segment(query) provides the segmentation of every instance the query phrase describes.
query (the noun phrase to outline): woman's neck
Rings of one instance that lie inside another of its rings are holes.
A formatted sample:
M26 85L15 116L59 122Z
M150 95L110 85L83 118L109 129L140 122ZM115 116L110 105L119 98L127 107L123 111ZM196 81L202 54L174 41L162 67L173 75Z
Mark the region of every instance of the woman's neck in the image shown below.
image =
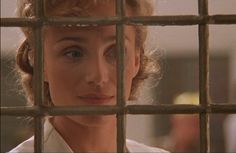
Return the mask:
M54 126L71 148L74 152L107 152L111 153L112 152L116 152L116 120L115 115L112 115L108 116L79 116L81 117L75 116L58 116L54 117L51 121ZM86 123L87 120L94 121L92 125L86 124ZM107 122L103 122L106 120L107 120Z

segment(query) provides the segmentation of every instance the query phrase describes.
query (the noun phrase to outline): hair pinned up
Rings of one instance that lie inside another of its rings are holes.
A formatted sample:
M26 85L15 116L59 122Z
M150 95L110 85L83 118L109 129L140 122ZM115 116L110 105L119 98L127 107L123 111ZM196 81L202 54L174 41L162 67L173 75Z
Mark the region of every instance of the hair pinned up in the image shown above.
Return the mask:
M21 77L21 82L27 98L30 103L34 103L33 88L33 66L33 55L34 51L33 36L32 29L28 27L23 27L22 30L24 32L26 39L21 45L18 49L17 54L17 68L20 73ZM45 6L44 10L45 16L51 17L52 16L56 17L65 16L89 16L89 9L90 9L97 5L101 5L105 2L110 1L114 2L114 0L44 0ZM139 48L141 57L140 62L140 68L138 73L132 82L131 94L129 100L137 98L138 90L144 79L148 78L149 74L153 72L153 69L156 69L159 73L159 65L155 63L156 67L147 67L152 62L156 63L144 54L144 43L146 39L147 32L147 28L143 26L135 26L136 32L136 47ZM131 9L132 15L139 16L148 16L152 15L153 9L149 2L151 0L126 0L126 9ZM34 0L18 0L18 6L17 13L19 17L24 17L31 18L35 17L34 8ZM45 99L47 105L51 102L50 92L49 94L48 84L45 81Z

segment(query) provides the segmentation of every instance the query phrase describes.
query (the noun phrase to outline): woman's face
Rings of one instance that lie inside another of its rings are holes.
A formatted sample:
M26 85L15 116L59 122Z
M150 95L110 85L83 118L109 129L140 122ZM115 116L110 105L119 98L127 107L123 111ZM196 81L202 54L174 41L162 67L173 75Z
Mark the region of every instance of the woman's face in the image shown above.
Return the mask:
M117 95L116 92L117 85L116 68L117 57L116 42L116 35L115 26L99 26L97 27L77 27L72 28L50 27L45 30L45 42L44 46L45 52L45 81L48 82L51 96L53 103L58 106L63 105L73 106L74 105L112 105L116 104L116 99ZM127 101L130 94L132 80L139 70L139 51L136 51L135 42L135 29L128 25L125 29L125 97Z
M68 28L56 27L47 27L44 34L45 38L44 48L45 54L45 62L44 67L45 81L49 83L49 88L52 101L56 106L68 106L91 105L115 105L117 96L116 92L117 84L117 73L116 75L117 67L117 55L118 51L116 49L116 30L115 26L98 26L94 27L90 26L91 27L72 27ZM131 88L132 80L136 75L139 69L140 59L139 50L137 50L135 42L135 31L134 27L126 26L125 31L125 99L128 100ZM66 118L81 125L91 126L104 125L107 123L114 125L116 119L115 115L101 116L66 116ZM89 10L90 16L115 16L115 11L114 4L109 3L105 3L101 6L97 6ZM64 124L65 122L61 120L60 124ZM130 13L127 9L127 14L131 14Z

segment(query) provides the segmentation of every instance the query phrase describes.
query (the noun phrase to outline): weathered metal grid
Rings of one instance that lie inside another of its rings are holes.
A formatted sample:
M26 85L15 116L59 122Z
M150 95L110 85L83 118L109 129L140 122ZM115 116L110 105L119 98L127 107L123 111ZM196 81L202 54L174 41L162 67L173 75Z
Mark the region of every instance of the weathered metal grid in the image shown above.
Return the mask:
M42 118L46 115L73 115L96 114L117 114L117 142L118 152L124 152L125 134L125 114L189 114L198 113L200 116L200 152L210 152L209 141L209 113L236 113L236 105L232 104L213 104L210 102L209 87L209 53L208 48L209 24L236 24L236 14L226 15L208 15L208 0L198 0L199 15L164 16L140 17L124 17L124 0L116 0L116 10L117 16L105 18L79 18L46 18L43 13L43 1L35 0L37 3L35 11L36 13L36 17L31 19L19 18L1 18L1 27L20 27L27 26L33 28L35 35L35 48L37 52L35 60L35 67L36 67L34 81L36 88L35 94L36 104L32 107L1 107L1 115L26 116L33 116L35 119L35 152L39 153L43 151L43 134ZM119 51L118 60L118 75L117 106L90 106L68 107L57 107L47 108L43 107L43 75L42 77L43 67L42 35L41 30L43 25L81 25L79 24L98 25L111 25L116 24L117 30L117 46ZM123 61L124 57L124 46L123 41L124 25L155 25L159 26L174 25L199 25L199 66L200 70L199 78L200 82L199 86L200 92L200 106L190 105L157 105L153 106L147 105L139 105L125 106L124 95L124 65Z

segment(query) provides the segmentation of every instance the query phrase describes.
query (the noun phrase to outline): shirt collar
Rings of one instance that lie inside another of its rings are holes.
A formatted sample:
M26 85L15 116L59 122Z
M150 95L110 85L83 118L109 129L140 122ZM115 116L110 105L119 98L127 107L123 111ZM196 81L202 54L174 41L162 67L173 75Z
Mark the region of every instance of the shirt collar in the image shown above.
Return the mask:
M73 153L72 149L69 146L62 137L56 130L52 125L50 122L50 118L49 118L45 120L44 129L44 148L45 152L49 152L68 153Z

